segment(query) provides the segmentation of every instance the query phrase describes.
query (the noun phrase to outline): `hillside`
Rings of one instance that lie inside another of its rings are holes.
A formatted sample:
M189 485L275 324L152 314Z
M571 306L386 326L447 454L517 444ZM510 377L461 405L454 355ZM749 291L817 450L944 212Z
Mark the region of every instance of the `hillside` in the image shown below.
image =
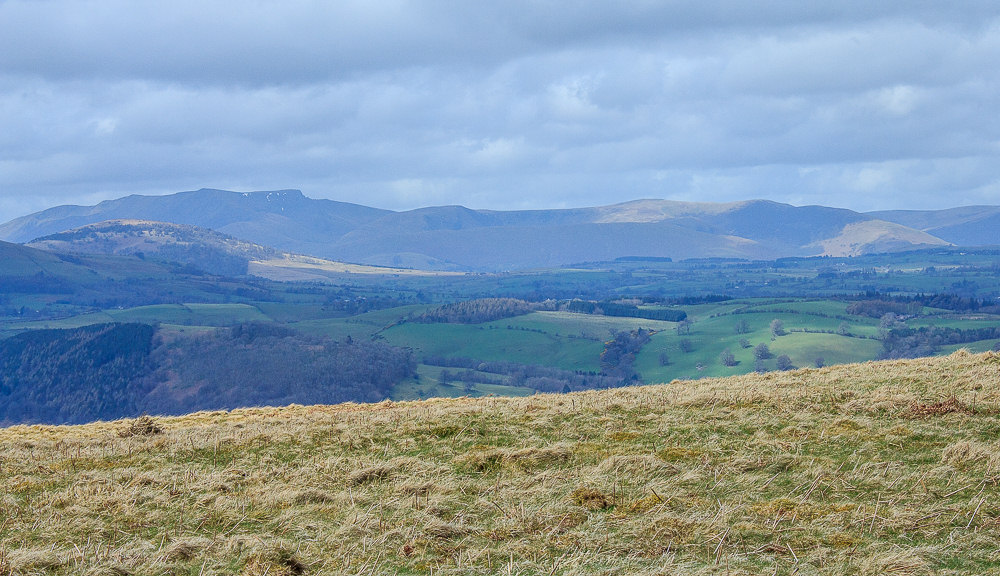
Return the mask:
M139 220L111 220L88 225L35 239L26 246L53 251L149 257L191 265L199 269L222 275L246 275L249 262L274 259L280 255L277 250L242 240L204 228L187 225Z
M382 275L397 274L427 274L428 272L412 269L398 269L342 263L284 252L196 226L143 220L110 220L84 226L35 239L24 246L52 252L134 256L184 265L195 271L225 276L241 276L246 274L283 281L299 281L322 280L345 273Z
M306 198L298 190L290 190L243 193L209 189L203 189L162 196L146 196L134 195L102 202L94 206L59 206L13 220L0 226L0 239L16 242L27 242L37 238L104 221L126 219L158 221L197 226L287 251L320 255L312 249L323 246L358 226L385 215L387 211L347 203Z
M1000 422L1000 355L958 353L942 358L863 364L564 395L257 409L67 427L16 427L0 430L0 482L5 515L0 527L0 574L225 574L570 574L615 572L633 574L986 574L995 571L1000 538L996 481L1000 459L995 433Z
M397 212L332 201L312 199L295 190L241 193L216 190L202 190L163 196L131 196L88 207L62 205L0 225L0 240L23 242L106 220L129 219L161 221L206 228L280 250L346 262L392 267L463 271L497 271L560 266L576 263L612 260L625 256L681 259L711 257L766 259L797 256L847 256L945 246L948 242L930 233L848 210L818 206L799 207L762 200L726 203L701 203L646 199L609 206L571 209L506 211L475 210L460 206L440 206Z
M874 212L867 213L872 217L892 222L928 233L954 244L962 246L984 246L1000 244L1000 206L968 206L942 210L901 210Z
M94 324L74 329L33 330L0 341L0 426L18 423L77 423L136 416L144 413L181 414L198 410L295 403L374 402L388 398L393 385L413 373L412 352L374 341L340 342L302 336L283 326L258 322L245 322L226 329L187 332L135 322ZM248 314L257 311L244 305Z

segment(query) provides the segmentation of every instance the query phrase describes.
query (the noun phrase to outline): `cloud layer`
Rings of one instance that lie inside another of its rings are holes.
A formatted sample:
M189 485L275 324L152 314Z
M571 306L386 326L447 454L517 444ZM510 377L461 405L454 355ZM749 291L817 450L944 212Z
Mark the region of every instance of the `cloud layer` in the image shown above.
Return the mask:
M498 209L598 205L644 197L715 201L766 198L797 204L824 204L858 209L921 208L1000 202L1000 9L992 2L849 2L703 2L565 3L541 0L497 3L419 2L252 2L20 1L0 1L0 221L59 203L89 203L130 193L165 193L206 186L233 189L301 188L306 194L396 209L445 203Z

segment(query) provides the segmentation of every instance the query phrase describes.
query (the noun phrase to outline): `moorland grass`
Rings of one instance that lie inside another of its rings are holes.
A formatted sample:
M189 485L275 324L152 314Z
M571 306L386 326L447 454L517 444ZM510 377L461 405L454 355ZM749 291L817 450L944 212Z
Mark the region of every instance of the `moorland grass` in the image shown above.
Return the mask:
M0 574L608 574L1000 574L1000 355L959 352L947 357L853 365L560 395L253 409L66 427L19 426L0 431Z

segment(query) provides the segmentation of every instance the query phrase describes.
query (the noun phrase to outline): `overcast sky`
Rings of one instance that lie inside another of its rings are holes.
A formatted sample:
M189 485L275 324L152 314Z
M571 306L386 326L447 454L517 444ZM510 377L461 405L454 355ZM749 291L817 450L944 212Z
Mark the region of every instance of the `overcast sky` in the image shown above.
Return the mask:
M133 193L158 194L209 187L247 191L298 187L307 195L394 209L446 204L498 209L593 206L641 198L712 201L764 198L800 205L820 204L864 210L1000 203L1000 2L985 1L671 1L593 2L537 1L469 2L366 0L256 2L252 1L0 0L0 221L62 203L88 204Z

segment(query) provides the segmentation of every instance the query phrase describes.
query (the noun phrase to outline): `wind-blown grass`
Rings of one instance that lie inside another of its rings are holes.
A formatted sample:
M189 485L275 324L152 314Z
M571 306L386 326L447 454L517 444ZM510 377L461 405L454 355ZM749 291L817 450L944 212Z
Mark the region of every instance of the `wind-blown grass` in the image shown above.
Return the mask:
M957 353L947 357L854 365L563 395L239 410L136 422L126 421L71 427L14 427L0 431L0 574L479 574L1000 574L1000 442L1000 355ZM161 432L140 435L152 423Z

